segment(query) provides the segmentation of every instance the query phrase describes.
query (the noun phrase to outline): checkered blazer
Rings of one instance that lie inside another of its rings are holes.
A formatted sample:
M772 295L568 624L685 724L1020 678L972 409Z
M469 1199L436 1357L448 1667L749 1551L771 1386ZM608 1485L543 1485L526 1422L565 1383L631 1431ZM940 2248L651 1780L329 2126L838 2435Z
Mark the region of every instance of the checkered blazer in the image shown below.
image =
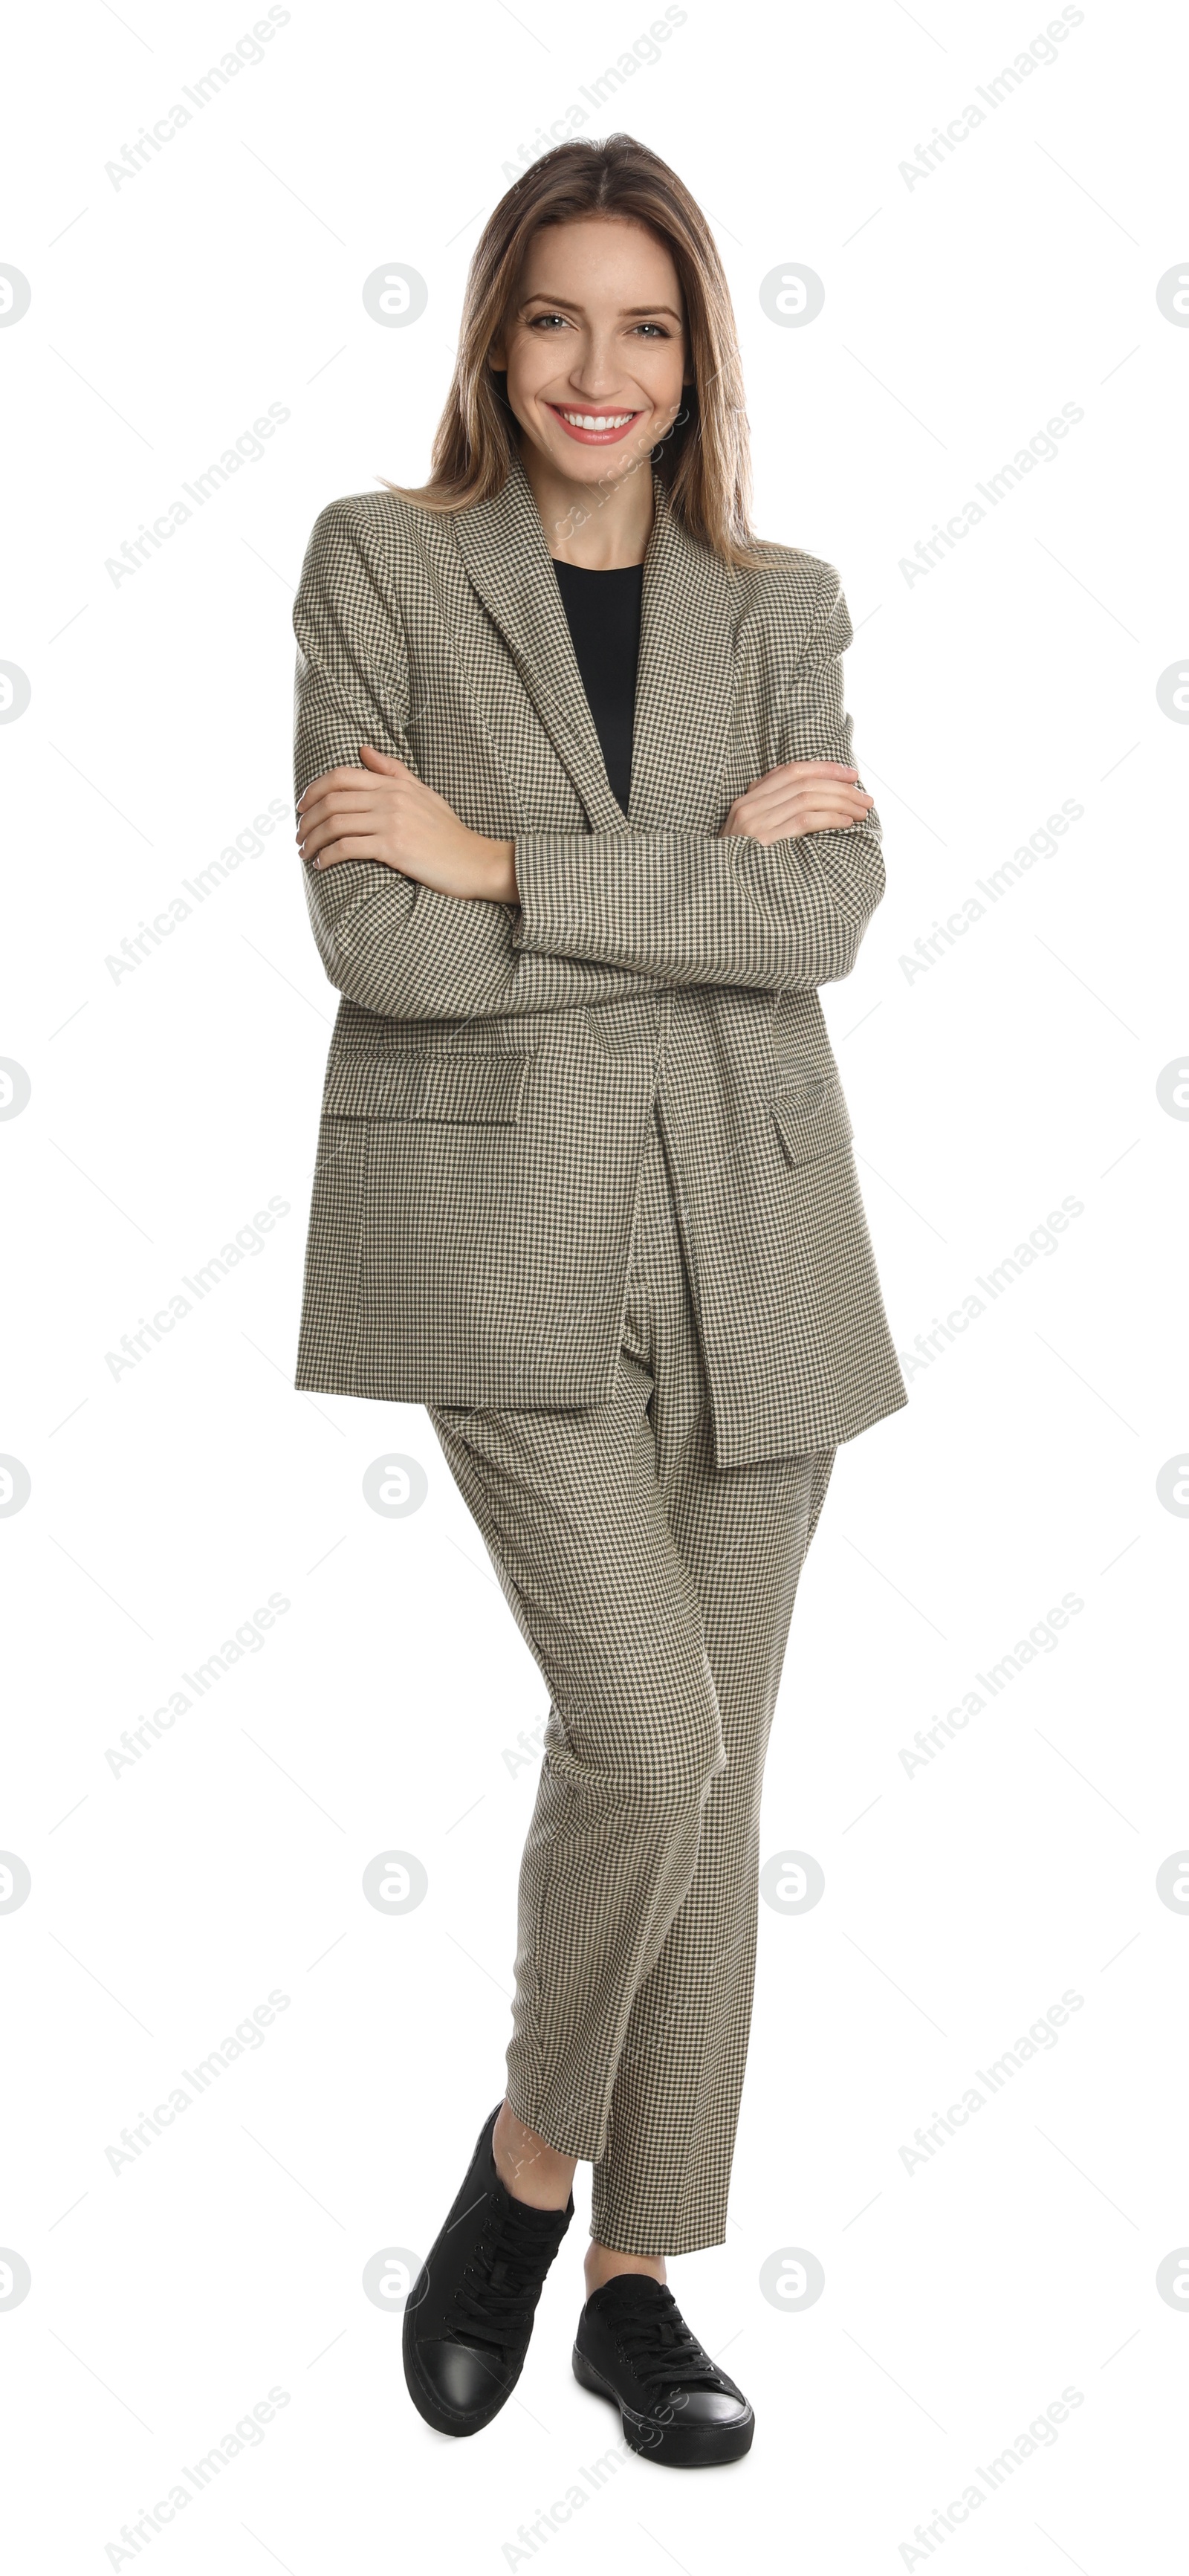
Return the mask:
M593 1405L609 1399L620 1347L642 1147L655 1096L674 1171L722 1467L846 1440L908 1401L887 1326L851 1151L852 1132L816 989L848 973L884 885L878 822L764 845L720 830L731 802L768 768L795 758L852 759L839 660L853 633L836 571L801 551L771 544L759 569L732 570L684 531L655 475L655 523L645 561L629 816L611 792L532 489L517 458L499 495L457 514L434 514L385 492L336 500L315 521L296 599L295 793L368 743L407 762L477 832L514 841L518 904L449 897L369 861L303 871L313 930L327 974L343 996L330 1050L310 1220L296 1385L305 1389L468 1407Z

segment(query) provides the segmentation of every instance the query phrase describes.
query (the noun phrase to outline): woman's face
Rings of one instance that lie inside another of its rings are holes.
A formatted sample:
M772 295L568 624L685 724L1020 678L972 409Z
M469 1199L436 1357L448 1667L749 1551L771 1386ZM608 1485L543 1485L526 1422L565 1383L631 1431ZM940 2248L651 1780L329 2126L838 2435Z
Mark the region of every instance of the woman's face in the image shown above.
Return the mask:
M560 473L572 481L605 487L634 469L671 427L681 406L683 379L691 379L682 296L672 255L644 225L623 217L585 217L539 230L528 247L506 336L488 354L493 369L507 368L507 398L525 438Z

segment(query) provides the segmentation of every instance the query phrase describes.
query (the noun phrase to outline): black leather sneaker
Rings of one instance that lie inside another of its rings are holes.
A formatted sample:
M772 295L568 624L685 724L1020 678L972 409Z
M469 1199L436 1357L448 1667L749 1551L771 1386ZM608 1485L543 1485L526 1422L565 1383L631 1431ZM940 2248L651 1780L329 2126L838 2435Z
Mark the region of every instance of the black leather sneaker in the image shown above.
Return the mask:
M716 2365L684 2321L671 2291L647 2275L617 2275L589 2297L579 2320L572 2365L581 2385L619 2405L625 2439L634 2450L664 2465L687 2468L724 2464L737 2460L750 2449L754 2431L754 2411L734 2381Z
M498 2103L481 2130L469 2169L446 2220L410 2291L403 2322L404 2371L410 2396L426 2422L442 2433L464 2437L488 2424L507 2401L521 2373L543 2282L573 2215L572 2194L565 2210L539 2210L511 2196L499 2178L492 2151L492 2135L499 2108Z

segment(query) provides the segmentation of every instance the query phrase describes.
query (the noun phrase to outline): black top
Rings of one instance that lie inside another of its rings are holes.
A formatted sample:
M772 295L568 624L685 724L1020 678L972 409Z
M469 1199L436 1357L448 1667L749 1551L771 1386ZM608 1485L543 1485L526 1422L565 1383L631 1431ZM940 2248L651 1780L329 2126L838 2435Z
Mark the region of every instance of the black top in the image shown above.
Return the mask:
M643 564L595 571L553 559L578 665L612 790L626 814L630 789L637 663L642 594Z

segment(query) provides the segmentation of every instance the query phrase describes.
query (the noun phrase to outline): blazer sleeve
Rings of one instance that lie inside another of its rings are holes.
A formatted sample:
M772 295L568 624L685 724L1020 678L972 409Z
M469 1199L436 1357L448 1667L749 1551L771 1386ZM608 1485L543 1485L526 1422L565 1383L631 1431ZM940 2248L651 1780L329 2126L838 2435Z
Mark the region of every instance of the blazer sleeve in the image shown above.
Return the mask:
M328 978L343 994L370 1012L400 1018L505 1016L564 1008L658 990L660 978L613 962L574 963L567 957L521 957L512 944L515 905L444 895L376 862L347 860L318 872L307 862L302 872L314 936ZM318 516L310 538L292 614L297 647L294 743L295 800L314 777L337 765L357 766L364 741L420 773L408 738L409 666L399 601L386 592L382 569L370 558L362 516L349 499L332 504Z
M864 823L763 844L751 837L681 829L576 835L532 831L515 838L515 867L521 907L512 942L524 954L595 959L655 974L672 983L738 985L771 990L804 990L847 975L884 888L880 825L874 807ZM823 565L808 640L791 673L780 714L775 765L799 759L828 759L852 766L852 722L844 711L841 657L853 634L837 571Z

